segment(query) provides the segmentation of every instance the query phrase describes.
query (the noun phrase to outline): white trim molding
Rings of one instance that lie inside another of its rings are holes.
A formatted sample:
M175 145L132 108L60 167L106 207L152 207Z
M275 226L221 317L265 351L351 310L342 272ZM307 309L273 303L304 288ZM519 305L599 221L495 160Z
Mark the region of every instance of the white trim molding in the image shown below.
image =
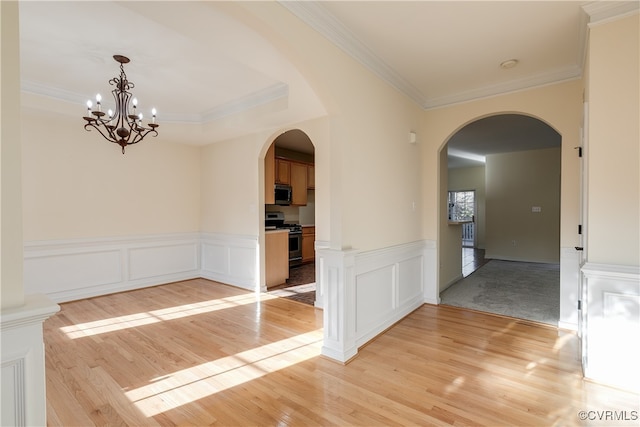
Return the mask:
M639 1L592 1L581 6L589 17L589 26L596 24L606 23L638 12L640 5Z
M314 305L316 308L323 309L324 305L324 291L322 287L322 283L323 281L322 277L323 267L323 262L322 257L316 256L315 263L316 263L316 267L315 271L316 277L315 301ZM329 249L331 244L327 241L316 240L314 244L314 248L315 254L318 254L318 251L322 249Z
M346 363L356 355L359 348L423 304L425 299L425 267L431 264L425 260L425 242L421 241L371 251L343 250L320 248L316 254L320 285L323 291L324 323L324 339L322 354L339 362Z
M640 267L586 263L581 270L583 277L584 297L582 314L583 346L583 361L585 377L604 383L640 393L640 342L638 338L640 334Z
M53 303L43 295L29 295L22 306L2 310L0 317L0 339L2 343L1 362L1 392L0 425L7 426L46 426L46 393L45 366L42 323L48 318L59 310L59 306Z

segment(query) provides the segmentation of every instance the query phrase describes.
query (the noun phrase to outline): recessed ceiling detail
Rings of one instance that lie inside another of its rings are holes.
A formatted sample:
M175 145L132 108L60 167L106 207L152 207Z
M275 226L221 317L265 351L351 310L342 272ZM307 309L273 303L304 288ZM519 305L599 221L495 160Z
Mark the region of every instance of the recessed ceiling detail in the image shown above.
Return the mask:
M270 40L270 27L281 23L266 22L264 27L252 28L256 11L248 2L152 2L102 1L98 2L20 1L20 56L24 107L75 115L84 112L84 100L95 95L95 83L112 77L105 71L113 55L120 52L133 60L126 72L133 81L145 82L135 89L139 99L153 99L163 120L163 138L178 134L181 142L203 144L236 137L258 130L285 126L327 114L321 99L279 44L288 40ZM268 7L283 7L423 108L429 109L578 78L582 75L588 23L600 22L638 10L638 1L580 3L572 1L347 1L283 1ZM518 58L519 64L507 72L496 65L509 58ZM190 127L188 132L176 131L177 126Z

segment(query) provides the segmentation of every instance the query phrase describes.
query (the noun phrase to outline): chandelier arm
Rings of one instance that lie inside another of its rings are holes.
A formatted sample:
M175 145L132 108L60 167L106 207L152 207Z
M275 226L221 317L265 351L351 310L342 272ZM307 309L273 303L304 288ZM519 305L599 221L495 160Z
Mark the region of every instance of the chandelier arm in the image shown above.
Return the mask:
M99 122L109 135L109 140L117 140L117 138L115 134L114 133L114 129L116 129L114 126L110 125L111 120L101 119L103 118L99 118L95 121Z
M139 142L144 138L150 133L155 133L152 136L156 137L158 134L157 130L153 129L143 128L145 127L139 127L133 140L134 141L128 142L128 146ZM144 133L141 131L145 131Z
M114 136L110 133L105 134L102 127L97 126L94 122L89 122L84 125L85 130L90 131L92 127L93 128L97 130L107 141L117 143L117 141ZM105 129L109 130L108 128L104 128Z

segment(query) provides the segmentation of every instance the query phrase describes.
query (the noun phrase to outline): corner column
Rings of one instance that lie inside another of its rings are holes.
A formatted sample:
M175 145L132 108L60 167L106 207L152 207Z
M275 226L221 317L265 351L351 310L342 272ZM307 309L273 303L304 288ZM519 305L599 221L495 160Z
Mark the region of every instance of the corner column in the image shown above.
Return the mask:
M45 355L43 341L43 322L59 310L59 306L42 295L33 295L25 297L25 305L9 309L3 309L0 318L0 338L2 342L1 365L1 425L24 426L43 426L47 425L46 416L46 392Z
M321 352L325 356L345 364L357 354L355 335L355 257L357 252L353 250L337 250L324 248L317 251L318 263L320 267L319 281L323 293L324 327L324 339Z

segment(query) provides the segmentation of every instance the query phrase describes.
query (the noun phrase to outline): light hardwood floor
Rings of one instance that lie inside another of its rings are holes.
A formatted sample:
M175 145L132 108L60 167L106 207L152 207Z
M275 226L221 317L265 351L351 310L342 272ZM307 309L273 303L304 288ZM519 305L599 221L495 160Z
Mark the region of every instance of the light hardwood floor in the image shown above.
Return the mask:
M319 356L322 339L322 311L294 301L244 291L202 279L182 282L63 304L60 312L45 322L48 425L120 425L161 426L190 425L268 426L273 425L491 425L581 425L578 411L638 411L638 396L581 379L576 336L532 323L448 307L424 305L359 351L359 355L346 367ZM583 425L600 425L604 422L586 421Z

